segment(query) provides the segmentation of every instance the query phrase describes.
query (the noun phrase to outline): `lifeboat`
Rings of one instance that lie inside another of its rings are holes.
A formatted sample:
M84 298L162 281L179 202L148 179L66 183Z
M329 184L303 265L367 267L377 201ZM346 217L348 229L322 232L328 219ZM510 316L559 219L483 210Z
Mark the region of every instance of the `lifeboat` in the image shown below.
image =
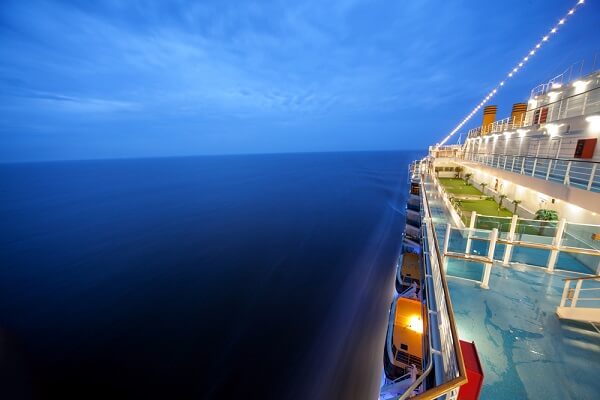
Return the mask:
M414 252L410 252L410 249L405 248L403 253L400 256L397 263L396 277L396 281L395 283L397 292L402 293L411 287L415 286L420 287L421 283L421 275L420 254Z
M394 382L403 377L409 375L420 375L422 372L422 367L424 334L427 324L425 307L420 299L407 298L399 295L392 303L390 311L390 317L386 341L386 348L384 354L384 370L386 377L389 381Z

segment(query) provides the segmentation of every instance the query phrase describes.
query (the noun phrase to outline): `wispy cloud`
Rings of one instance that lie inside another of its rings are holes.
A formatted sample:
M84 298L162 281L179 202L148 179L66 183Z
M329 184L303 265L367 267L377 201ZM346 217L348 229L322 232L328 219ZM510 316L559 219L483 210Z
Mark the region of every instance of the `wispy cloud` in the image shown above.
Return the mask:
M250 120L261 135L274 125L296 126L298 132L327 126L342 146L350 134L369 143L373 128L388 132L418 132L424 146L461 117L497 77L502 76L528 36L521 28L543 22L560 0L543 5L511 0L501 9L480 3L424 1L398 2L352 0L286 2L275 0L234 2L212 1L159 1L61 2L4 0L0 5L0 118L12 129L22 121L53 124L57 131L74 119L91 121L87 131L100 130L101 121L121 120L129 132L142 132L150 119L155 126L177 126L188 132L201 125L205 130L234 132ZM385 137L396 147L403 144L389 134ZM442 109L437 118L427 117Z

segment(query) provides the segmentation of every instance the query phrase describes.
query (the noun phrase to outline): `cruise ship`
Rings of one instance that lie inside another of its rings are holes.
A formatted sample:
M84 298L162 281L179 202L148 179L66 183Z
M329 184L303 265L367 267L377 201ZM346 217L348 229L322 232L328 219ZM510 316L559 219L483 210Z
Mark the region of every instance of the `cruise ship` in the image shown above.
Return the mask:
M468 131L464 143L431 146L426 157L411 164L409 170L410 189L406 207L406 225L396 276L396 293L392 302L383 359L380 399L600 399L600 208L600 71L593 66L585 72L584 64L576 64L563 73L532 88L527 103L485 106L481 125Z

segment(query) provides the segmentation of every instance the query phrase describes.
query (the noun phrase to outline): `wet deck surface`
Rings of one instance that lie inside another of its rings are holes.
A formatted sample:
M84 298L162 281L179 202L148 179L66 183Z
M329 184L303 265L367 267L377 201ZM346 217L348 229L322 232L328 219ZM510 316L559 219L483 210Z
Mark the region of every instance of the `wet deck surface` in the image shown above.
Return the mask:
M513 399L600 399L600 336L590 324L558 319L555 312L562 295L564 277L581 275L558 270L553 274L546 273L543 268L521 266L516 263L507 268L498 264L493 266L488 290L480 288L477 283L453 277L447 277L458 329L461 339L475 342L478 350L485 376L481 398L490 400ZM434 221L439 238L443 240L447 216L441 202L432 194L430 201Z
M482 399L597 399L600 393L600 336L590 324L561 320L556 317L555 311L562 294L564 274L557 273L553 275L535 268L493 266L489 290L479 288L477 284L457 279L449 278L449 285L460 337L464 340L475 341L479 352L485 375Z

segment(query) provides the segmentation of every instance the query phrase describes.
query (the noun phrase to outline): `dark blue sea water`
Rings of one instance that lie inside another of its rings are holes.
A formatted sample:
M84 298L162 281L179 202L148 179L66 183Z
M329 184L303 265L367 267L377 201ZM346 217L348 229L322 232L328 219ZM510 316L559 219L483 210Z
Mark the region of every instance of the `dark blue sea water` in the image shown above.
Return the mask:
M8 164L0 165L0 398L158 398L365 399L377 396L389 304L393 290L394 264L403 227L407 163L421 154L397 152L229 156Z

